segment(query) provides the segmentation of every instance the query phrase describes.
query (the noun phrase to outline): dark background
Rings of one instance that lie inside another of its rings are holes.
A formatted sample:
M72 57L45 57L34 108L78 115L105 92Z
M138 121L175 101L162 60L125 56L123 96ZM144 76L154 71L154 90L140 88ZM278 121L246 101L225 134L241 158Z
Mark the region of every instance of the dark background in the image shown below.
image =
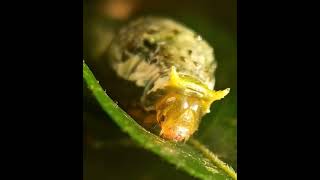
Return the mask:
M89 143L93 139L108 138L121 145L132 146L126 140L120 141L115 137L123 136L112 121L106 121L106 115L102 113L100 121L96 118L97 126L90 126L84 122L84 131L83 156L81 152L81 142L79 142L82 132L77 126L81 117L77 110L81 105L81 101L82 59L91 56L86 46L90 46L81 31L86 32L86 20L82 18L82 13L99 14L96 10L92 11L97 1L79 2L66 1L62 4L53 2L5 1L2 10L3 15L2 58L3 103L3 148L5 152L2 160L5 165L3 173L11 178L17 176L37 178L72 179L78 174L80 179L82 174L81 157L83 158L84 179L187 179L188 176L165 163L159 158L143 150L126 149L118 150L112 141L112 149L97 151L94 147L99 147L99 143ZM317 38L318 6L310 2L278 1L272 2L238 1L238 14L235 1L184 1L145 1L142 6L149 5L148 13L167 14L177 18L200 32L211 43L220 36L213 35L209 38L211 31L198 24L205 20L211 27L219 28L235 41L238 22L239 61L239 85L242 90L239 97L241 121L237 127L241 131L239 141L241 153L237 160L239 173L242 177L247 176L256 179L262 176L268 179L286 179L290 176L297 178L300 174L304 180L316 176L317 166L312 164L318 162L316 155L319 151L317 147L318 137L317 115L318 107L313 104L317 102L317 90L314 82L318 82L317 67ZM99 115L99 108L95 108L94 101L84 98L84 118L89 110L91 115ZM227 79L231 82L233 78L218 78L217 87L225 87L221 81ZM218 53L220 65L218 71L223 66L225 59ZM186 12L194 21L189 20L181 11ZM141 14L144 9L139 9L133 15ZM100 131L105 132L105 136L94 134ZM236 13L240 19L236 24ZM227 47L237 43L227 43ZM224 160L235 166L231 161ZM225 86L236 85L232 83ZM84 37L84 43L80 40ZM219 48L217 42L215 48Z
M222 159L229 164L235 169L237 169L237 145L236 141L237 113L237 21L236 11L237 7L236 1L232 0L222 1L207 1L203 0L193 1L189 0L185 1L174 1L164 0L160 1L140 0L95 0L95 1L83 1L83 41L84 59L103 86L105 69L101 67L102 56L114 32L127 22L137 17L148 15L169 17L184 24L197 32L213 46L215 50L215 56L218 62L218 68L216 72L216 82L215 89L231 88L231 93L222 101L215 104L210 115L206 116L200 126L199 130L194 136L200 140L211 150L215 152ZM84 180L121 179L194 179L186 173L176 169L173 165L169 164L157 156L135 145L126 134L123 134L111 120L99 107L92 96L89 94L84 86L84 108L83 112L84 120L84 150L83 154L84 172Z

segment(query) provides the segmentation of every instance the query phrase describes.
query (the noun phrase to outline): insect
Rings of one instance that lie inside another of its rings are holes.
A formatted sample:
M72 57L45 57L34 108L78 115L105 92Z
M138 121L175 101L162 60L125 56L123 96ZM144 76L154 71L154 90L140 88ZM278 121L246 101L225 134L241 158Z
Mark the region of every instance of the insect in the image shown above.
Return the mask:
M164 139L176 141L187 141L192 134L198 129L201 119L205 114L210 112L210 107L213 102L221 99L229 93L229 88L219 91L214 90L215 79L214 75L217 65L214 56L213 48L199 35L182 24L170 19L158 17L143 17L133 21L121 29L113 39L108 49L107 54L108 63L119 77L134 83L138 87L142 87L139 103L145 112L152 115L144 117L145 121L154 122L159 125L160 129L159 135Z

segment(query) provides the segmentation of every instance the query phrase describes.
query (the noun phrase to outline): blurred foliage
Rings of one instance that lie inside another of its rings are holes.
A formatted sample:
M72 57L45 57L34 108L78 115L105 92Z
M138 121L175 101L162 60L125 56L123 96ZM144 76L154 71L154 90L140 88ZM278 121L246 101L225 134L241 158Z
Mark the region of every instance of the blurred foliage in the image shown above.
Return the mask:
M195 134L195 138L204 143L207 147L235 169L237 169L237 145L236 141L237 113L237 78L236 13L236 0L218 1L203 1L199 0L196 2L190 0L184 1L174 1L164 0L160 1L136 0L118 0L127 5L127 16L122 6L122 15L112 15L111 8L121 9L121 3L116 6L111 4L116 0L94 0L90 1L84 1L84 35L84 58L102 86L106 80L104 76L105 70L99 61L103 61L103 58L99 58L103 53L112 37L114 31L131 19L144 15L159 15L169 17L185 24L199 33L215 48L215 56L218 62L218 67L216 73L216 84L215 89L231 88L231 92L225 99L215 102L211 109L211 113L205 116L200 126L199 131ZM126 134L122 133L119 129L101 109L92 94L84 87L84 178L89 180L112 179L194 179L194 178L177 169L160 158L136 145Z

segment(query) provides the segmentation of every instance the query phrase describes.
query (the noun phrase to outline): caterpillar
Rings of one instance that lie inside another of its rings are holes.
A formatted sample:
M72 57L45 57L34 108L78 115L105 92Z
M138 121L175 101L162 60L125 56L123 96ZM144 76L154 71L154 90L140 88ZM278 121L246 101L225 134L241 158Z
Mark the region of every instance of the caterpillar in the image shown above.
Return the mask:
M109 46L107 52L107 59L108 63L118 76L125 80L129 81L142 88L139 99L139 103L145 112L148 112L152 116L146 116L144 121L150 121L159 125L160 129L159 136L165 139L179 142L188 140L198 128L202 118L206 114L210 112L210 107L213 102L222 99L229 93L230 89L215 91L214 89L215 79L214 74L217 67L213 48L198 34L184 25L171 19L160 17L143 17L132 21L118 31Z

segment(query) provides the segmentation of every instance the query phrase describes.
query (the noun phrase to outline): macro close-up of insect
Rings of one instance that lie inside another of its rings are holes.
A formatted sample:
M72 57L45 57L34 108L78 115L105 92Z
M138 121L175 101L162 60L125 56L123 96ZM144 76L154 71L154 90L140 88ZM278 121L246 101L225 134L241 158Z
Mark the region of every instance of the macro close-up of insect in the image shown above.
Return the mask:
M225 179L237 179L237 145L236 141L237 115L236 46L236 21L234 0L229 0L225 3L216 1L215 12L210 9L211 1L199 1L196 8L193 1L188 1L183 5L177 1L111 0L97 0L93 1L84 1L83 30L83 95L84 107L83 111L84 179L92 180L109 179ZM223 7L226 11L218 10Z
M148 112L154 111L153 114L146 116L143 121L149 121L158 123L161 129L160 136L169 140L181 141L186 140L197 130L200 122L203 115L210 112L210 106L214 101L219 100L229 93L229 89L218 91L213 90L215 81L214 72L217 66L213 53L213 49L202 37L186 27L175 21L165 18L146 17L135 20L120 30L111 43L108 50L108 62L119 76L126 80L134 82L138 86L143 87L143 91L140 99L141 107Z

